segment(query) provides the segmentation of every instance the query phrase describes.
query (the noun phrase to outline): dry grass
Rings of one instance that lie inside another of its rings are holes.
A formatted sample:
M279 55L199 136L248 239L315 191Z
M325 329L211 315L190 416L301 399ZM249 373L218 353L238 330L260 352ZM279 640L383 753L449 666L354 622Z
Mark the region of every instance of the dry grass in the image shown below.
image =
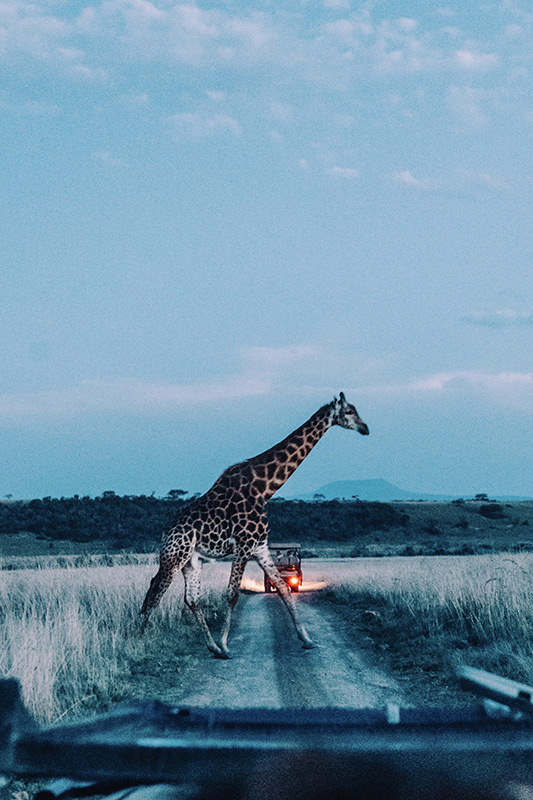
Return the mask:
M370 636L382 651L388 651L394 668L408 672L424 672L450 679L454 667L461 662L500 672L509 677L533 683L533 557L530 553L450 558L386 559L380 568L380 559L358 571L349 583L339 584L328 591L329 599L341 604L352 615L352 620Z
M20 679L26 705L41 723L50 723L95 709L99 710L115 700L126 697L133 666L141 664L155 652L162 652L166 642L179 673L181 659L198 646L204 655L202 640L189 615L182 615L182 580L178 577L166 595L146 635L139 635L138 610L156 567L145 562L104 566L69 566L50 568L0 571L0 675ZM340 561L329 567L338 577L338 584L316 593L311 602L332 601L353 624L354 638L359 646L364 636L371 636L380 653L386 653L392 667L413 678L429 675L432 688L438 677L450 678L452 668L459 660L533 683L533 554L514 554L486 556L367 559ZM230 565L205 565L206 604L213 615L221 606ZM309 562L309 577L320 577L320 563Z
M15 677L21 682L24 701L31 712L41 723L52 723L92 708L100 709L121 696L121 689L133 663L158 646L158 641L171 635L177 648L187 649L190 638L187 633L191 623L189 615L182 617L182 584L179 577L167 593L146 634L140 636L138 611L155 569L153 565L131 564L109 567L69 567L62 569L30 569L0 572L0 633L3 644L0 654L0 676ZM218 589L207 598L208 604L217 604L220 593Z

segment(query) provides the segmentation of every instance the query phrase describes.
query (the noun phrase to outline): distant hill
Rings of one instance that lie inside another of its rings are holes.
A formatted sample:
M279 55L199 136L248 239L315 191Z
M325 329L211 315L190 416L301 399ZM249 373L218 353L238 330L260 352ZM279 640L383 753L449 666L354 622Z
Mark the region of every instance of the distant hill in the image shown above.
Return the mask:
M320 498L315 495L322 495L326 500L339 499L350 499L357 498L361 500L372 501L391 502L396 500L401 501L418 500L439 501L444 502L456 499L461 495L443 495L409 491L400 488L383 479L371 479L367 480L352 480L338 481L326 484L310 494L303 494L291 499L312 501ZM502 501L520 501L533 499L529 497L501 496L491 496L491 499ZM463 495L466 500L472 495Z

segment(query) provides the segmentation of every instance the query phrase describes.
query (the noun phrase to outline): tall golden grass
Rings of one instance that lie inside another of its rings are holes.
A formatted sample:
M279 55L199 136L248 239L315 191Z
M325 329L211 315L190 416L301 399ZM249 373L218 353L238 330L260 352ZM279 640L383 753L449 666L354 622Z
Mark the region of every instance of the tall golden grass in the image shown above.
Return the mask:
M202 639L189 614L182 616L183 594L182 579L177 577L165 596L145 636L139 633L139 609L156 566L142 558L142 562L109 566L73 566L68 562L49 562L44 569L0 569L0 677L15 677L21 682L24 702L39 722L48 724L96 709L122 698L133 665L171 639L178 655L188 653ZM533 554L481 556L360 559L330 564L327 574L343 574L339 582L318 593L313 602L321 602L320 597L342 603L356 619L365 608L374 609L389 635L407 647L407 657L416 662L432 649L431 662L461 660L533 683ZM207 607L216 610L222 605L230 565L205 565L204 580Z
M158 638L178 633L190 624L189 615L182 617L182 583L178 577L165 596L146 633L141 636L139 628L139 610L145 593L156 568L149 564L129 564L109 567L77 567L0 571L0 676L17 678L21 684L24 703L39 722L49 724L94 708L100 708L119 695L124 679L129 675L131 664L157 646Z
M439 651L443 664L453 665L465 660L478 666L495 670L514 678L533 682L533 554L513 554L486 556L432 557L376 560L355 570L353 579L332 588L333 597L348 606L357 606L359 612L367 606L376 612L376 619L388 628L389 638L393 632L405 652L405 643L416 641L411 650L414 663L422 649Z

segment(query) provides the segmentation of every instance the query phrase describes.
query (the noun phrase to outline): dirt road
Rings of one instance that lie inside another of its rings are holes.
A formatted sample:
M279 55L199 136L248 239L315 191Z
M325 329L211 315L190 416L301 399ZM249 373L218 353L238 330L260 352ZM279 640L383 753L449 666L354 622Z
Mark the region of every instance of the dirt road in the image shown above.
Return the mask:
M311 590L293 596L307 630L318 646L312 650L304 650L296 636L289 616L280 598L275 594L265 594L259 590L262 586L262 572L254 565L249 565L244 585L252 588L243 592L237 606L229 644L233 658L227 662L212 658L199 640L198 648L178 674L179 685L172 685L171 674L165 672L166 692L158 692L167 702L199 706L237 707L382 707L391 702L402 702L401 692L392 679L367 662L347 634L339 620L316 602L316 593L324 583L313 580L312 569L307 585ZM228 565L214 564L211 580L222 585Z

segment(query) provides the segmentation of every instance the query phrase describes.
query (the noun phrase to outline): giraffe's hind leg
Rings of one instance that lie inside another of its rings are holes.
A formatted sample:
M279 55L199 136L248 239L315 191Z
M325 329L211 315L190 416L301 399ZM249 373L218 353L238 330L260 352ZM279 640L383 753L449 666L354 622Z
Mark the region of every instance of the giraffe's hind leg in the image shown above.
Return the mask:
M152 579L140 612L143 617L142 630L146 627L150 614L159 604L165 592L171 584L175 572L181 570L190 558L194 548L195 541L194 532L183 529L173 529L170 536L164 540L161 549L159 570ZM176 534L177 530L179 534L179 546L176 547Z
M183 573L185 584L185 603L194 615L203 633L208 648L217 658L227 658L228 656L215 642L207 624L203 610L199 603L201 582L200 578L201 574L201 564L197 554L193 553L190 559L183 567Z
M143 617L142 628L144 631L151 613L159 604L165 592L169 587L172 582L175 569L173 565L161 560L159 570L152 579L140 612Z
M270 554L267 543L266 542L257 549L254 557L277 590L290 614L298 636L302 642L305 649L311 649L316 646L311 639L299 619L290 591L275 565Z

